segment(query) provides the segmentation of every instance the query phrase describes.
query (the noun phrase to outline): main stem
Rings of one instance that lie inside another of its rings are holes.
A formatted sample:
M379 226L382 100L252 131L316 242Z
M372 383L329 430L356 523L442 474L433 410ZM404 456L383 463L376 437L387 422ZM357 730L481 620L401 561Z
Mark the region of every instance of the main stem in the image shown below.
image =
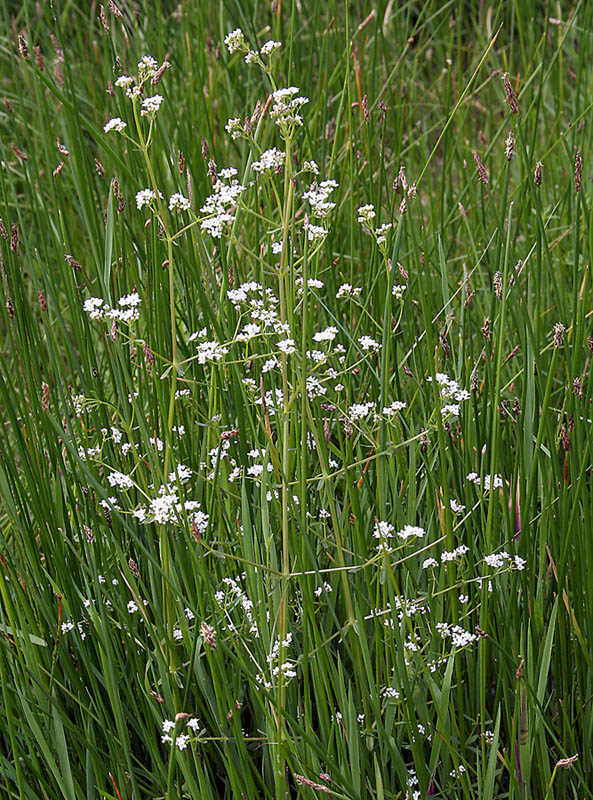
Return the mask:
M287 792L285 769L284 744L284 713L286 689L282 667L285 661L285 643L287 631L287 608L289 573L289 528L288 511L289 489L289 436L290 432L288 371L287 354L282 352L281 363L283 406L282 437L282 563L281 596L279 612L279 636L280 637L278 683L276 772L276 800L284 800ZM293 198L293 186L290 167L291 152L290 141L286 140L286 149L282 233L283 237L279 275L279 294L280 316L283 323L287 323L287 288L286 284L289 257L288 240Z
M150 179L151 187L155 194L159 218L163 228L167 245L168 272L169 282L169 304L171 335L171 381L167 421L164 462L163 469L163 483L168 483L170 459L170 444L173 424L178 362L177 352L175 306L173 271L174 267L173 250L173 241L166 221L165 212L148 152L149 146L143 134L142 127L137 111L137 107L134 102L134 115L142 152ZM172 600L168 583L170 575L170 558L167 526L162 525L159 532L159 545L163 575L162 582L162 591L164 602L168 641L172 642L173 620ZM169 669L172 673L175 669L174 649L169 647Z

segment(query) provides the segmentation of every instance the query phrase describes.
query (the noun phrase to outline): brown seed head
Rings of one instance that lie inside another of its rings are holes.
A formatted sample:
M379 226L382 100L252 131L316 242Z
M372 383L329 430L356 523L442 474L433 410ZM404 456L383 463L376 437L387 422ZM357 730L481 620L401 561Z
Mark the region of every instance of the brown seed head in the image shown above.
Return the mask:
M70 151L62 144L59 138L56 139L56 144L57 148L61 155L68 156L70 155Z
M156 72L153 77L151 81L151 85L157 85L162 78L165 72L170 66L169 62L165 60Z
M10 248L11 251L16 253L18 251L19 243L19 233L17 225L13 224L11 227Z
M506 99L509 105L510 110L514 114L519 114L519 108L517 102L517 97L509 79L508 73L504 73L503 77L505 92Z
M85 524L83 528L87 542L91 543L95 541L95 536L93 531L90 527Z
M562 422L560 434L563 451L568 452L570 449L571 443L570 439L568 435L566 424Z
M368 123L370 120L370 114L368 104L368 99L366 94L365 94L362 99L362 109L365 122Z
M482 329L482 333L485 338L489 340L491 339L491 334L490 321L488 317L485 317Z
M476 151L473 153L479 178L482 183L486 185L489 183L489 177L487 172L483 164L480 156L478 152Z
M29 52L27 43L25 37L19 34L18 39L18 49L21 56L25 59L29 59Z
M43 382L42 385L41 408L43 412L47 411L49 407L50 397L50 388L47 383Z
M64 162L62 161L61 160L52 172L52 175L54 178L58 176L61 172L62 171L64 166Z
M582 180L582 159L580 151L577 151L575 159L574 184L575 190L578 194L581 190Z
M123 18L123 15L119 8L118 8L113 0L108 0L108 7L110 11L115 17L119 19Z
M138 579L140 576L139 570L137 564L137 563L134 559L130 558L129 558L128 562L128 566L132 575L136 578Z
M578 754L575 754L574 756L558 760L555 766L558 768L564 768L572 766L578 758Z
M81 265L73 256L69 254L65 254L65 259L70 266L75 270L79 271L83 270Z
M41 289L38 289L38 298L40 306L42 312L46 312L47 310L47 302L44 294Z
M554 349L558 349L562 345L563 341L563 334L566 326L559 322L554 325L553 332L554 335L553 340Z
M103 5L101 4L99 8L100 16L100 20L103 27L106 32L109 33L110 29L109 25Z
M510 162L512 158L515 153L515 141L514 132L511 130L505 142L505 153L506 159Z
M21 160L26 161L28 160L28 156L14 144L10 144L12 149L15 154L15 156Z
M535 168L534 177L534 183L537 187L541 186L542 180L542 171L543 165L541 161L538 161Z
M315 782L303 776L293 772L293 776L296 782L300 784L311 788L315 790L327 793L331 793L331 790L326 786Z
M206 622L202 621L200 627L200 631L203 638L206 643L213 649L215 649L217 645L216 638L216 632Z
M493 281L494 289L496 296L499 300L502 300L503 292L503 281L502 274L498 270L494 275Z
M42 72L44 69L44 61L42 52L41 47L38 45L33 48L34 50L37 68Z

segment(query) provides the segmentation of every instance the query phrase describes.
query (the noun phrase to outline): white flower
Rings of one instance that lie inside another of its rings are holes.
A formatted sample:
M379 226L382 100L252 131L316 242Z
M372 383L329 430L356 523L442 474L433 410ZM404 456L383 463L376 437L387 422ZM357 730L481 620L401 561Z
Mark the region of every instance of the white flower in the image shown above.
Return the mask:
M120 118L116 117L110 119L103 127L104 132L107 133L113 130L121 132L127 127L127 123Z
M252 169L256 172L263 172L267 170L271 170L277 172L281 170L284 164L285 157L285 153L274 147L263 152L259 161L252 162Z
M175 743L177 748L181 751L187 748L189 741L189 736L183 734L176 737Z
M338 332L337 328L333 326L328 326L322 331L316 332L312 337L314 341L319 342L328 341L332 341L336 336Z
M280 351L288 355L294 353L296 350L295 341L289 338L277 342L277 346Z
M132 488L134 484L129 475L116 471L114 471L108 475L108 481L111 487L116 486L122 489L127 489Z
M138 611L138 607L135 601L131 600L132 601L129 601L127 605L127 609L130 614L132 614Z
M230 118L227 122L225 126L225 130L230 133L233 140L241 137L247 135L243 127L243 121L239 118Z
M183 638L183 633L181 629L177 628L176 627L173 631L173 638L177 641L184 639Z
M313 215L322 218L326 217L336 204L328 201L328 197L334 189L338 187L338 183L333 180L327 180L322 182L318 185L312 184L307 192L303 193L303 200L307 200L310 204Z
M368 350L375 351L380 349L380 345L372 338L366 335L359 338L358 341L362 349L366 351Z
M351 421L355 421L366 417L373 410L374 406L374 402L368 402L361 404L353 404L349 407L348 412L348 416Z
M302 163L301 171L306 172L311 172L316 175L320 174L319 173L319 168L315 161L309 160Z
M174 209L178 209L181 211L185 211L190 209L190 201L180 193L174 193L170 198L168 207L169 211L173 211Z
M141 75L143 79L150 77L156 72L158 65L157 61L151 56L146 55L138 62L137 66L139 74Z
M156 200L156 196L155 192L151 189L146 189L138 191L136 195L136 202L138 210L142 209L145 205L150 205L153 200Z
M425 535L425 530L421 527L417 526L413 526L408 524L403 527L397 534L400 538L405 539L412 537L416 537L420 538Z
M134 84L135 80L132 76L122 75L117 78L115 82L115 86L119 88L127 89Z
M309 102L308 98L301 96L296 96L300 90L296 87L289 87L276 90L273 94L273 99L274 103L270 112L270 116L281 129L285 137L290 135L290 129L296 126L302 126L303 122L302 118L298 112L303 105Z
M147 97L142 101L141 108L141 116L146 116L154 114L158 111L163 100L162 96L158 94Z
M407 287L404 285L398 284L394 284L393 288L392 289L392 295L396 297L399 301L401 299Z
M247 47L242 30L238 28L228 33L224 40L224 43L228 50L231 54L237 50L246 49Z
M328 230L320 226L310 224L307 228L307 234L309 242L314 242L315 240L320 239L324 237L328 234Z
M228 348L221 345L215 341L206 341L198 345L197 349L197 359L199 364L204 364L208 361L218 361L222 359L224 355L228 353Z
M373 204L367 204L358 208L357 212L358 214L358 222L362 224L368 224L375 218L376 214Z
M142 301L137 291L129 294L122 296L118 301L118 305L123 306L137 307Z
M406 408L407 404L402 401L393 401L390 406L384 407L382 412L385 416L389 417L393 417L397 412Z
M84 301L83 308L84 311L89 314L90 318L93 319L101 318L103 315L103 306L105 305L103 299L96 297L91 297Z
M268 56L278 49L283 45L280 42L269 40L261 47L260 54Z

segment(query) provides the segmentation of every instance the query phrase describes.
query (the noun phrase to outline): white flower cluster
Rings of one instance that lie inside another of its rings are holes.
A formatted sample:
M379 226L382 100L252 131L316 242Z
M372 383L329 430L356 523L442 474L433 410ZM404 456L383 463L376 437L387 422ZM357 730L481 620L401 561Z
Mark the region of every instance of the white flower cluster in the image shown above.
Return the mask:
M190 201L183 195L179 193L175 193L170 197L168 207L169 211L177 210L184 211L190 210Z
M338 329L333 326L328 326L323 330L315 333L312 337L314 341L318 342L329 341L333 341L338 333Z
M95 297L91 297L84 301L83 310L89 314L90 319L109 319L128 323L139 319L139 306L142 301L137 292L122 296L118 301L119 308L113 308L101 298Z
M496 569L502 568L505 564L505 561L508 561L509 565L516 568L517 570L522 571L525 569L526 561L517 555L512 557L505 551L500 551L500 552L487 555L484 558L484 562L490 567Z
M340 286L336 295L336 299L340 299L344 297L358 297L362 292L362 288L358 288L352 287L352 285L348 283L345 283Z
M267 150L262 153L259 160L252 163L252 168L254 171L259 173L267 171L280 172L284 164L286 154L274 147Z
M129 475L116 471L114 471L108 475L108 481L111 487L115 486L121 489L127 489L132 488L134 484L132 480Z
M358 339L358 343L363 351L370 351L375 352L380 349L381 345L368 335L364 335Z
M443 551L441 554L441 563L445 563L453 561L462 556L469 551L469 547L463 544L458 546L458 547L451 551Z
M392 227L392 223L385 223L375 229L375 235L376 241L378 245L382 245L386 243L387 235L393 226Z
M104 125L103 129L106 134L113 130L121 132L127 127L127 123L120 118L116 117L108 120L108 122Z
M382 412L384 416L390 418L394 416L398 412L406 408L408 403L401 401L394 401L388 406L383 408Z
M303 120L299 112L303 105L309 102L308 98L298 95L299 89L293 86L292 87L282 88L273 92L273 104L270 112L270 116L280 128L284 138L289 138L294 127L303 125Z
M173 720L164 720L162 724L162 730L161 743L173 745L173 739L170 733L175 730L177 723ZM199 736L205 732L200 726L200 720L196 717L192 717L186 720L186 725L194 735ZM179 734L175 739L175 746L181 751L186 749L190 741L190 735L184 734Z
M224 231L228 229L233 222L235 217L231 210L237 203L240 196L246 189L234 176L238 173L233 167L219 172L219 177L214 184L212 193L206 200L201 209L201 213L208 215L200 224L201 229L215 238L221 238ZM230 179L230 183L226 183L220 178Z
M143 85L148 81L153 79L157 74L161 75L169 65L166 61L159 69L158 62L151 56L146 55L138 62L137 67L138 74L137 77L125 75L119 76L115 82L115 86L124 90L127 97L133 100L136 100L141 97ZM154 98L160 98L153 101L153 97L145 97L142 103L141 113L143 116L156 113L162 101L161 95L155 95Z
M208 524L208 515L200 510L200 504L194 500L186 500L182 502L179 498L177 488L172 482L161 486L156 497L150 500L147 507L139 506L133 512L133 516L141 522L146 523L154 522L158 524L181 524L186 514L191 525L201 534L205 532Z
M152 201L156 200L156 195L155 191L149 188L141 190L136 193L136 199L137 209L140 210L145 206L151 206ZM159 195L162 199L162 195L159 191Z
M162 96L158 94L144 98L141 104L141 116L150 116L152 119L158 111L163 100Z
M365 418L372 412L375 406L374 401L361 404L352 404L348 409L348 417L350 421L354 421Z
M358 214L358 221L359 223L367 226L371 225L372 221L376 216L376 213L373 204L367 204L358 208L357 212Z
M458 403L470 399L470 393L466 390L461 388L456 380L452 379L446 373L437 372L435 376L436 381L439 385L439 391L442 398L456 400ZM426 380L430 383L432 380L432 376L428 376Z
M246 622L249 626L249 631L255 638L259 638L259 631L258 626L253 614L254 603L248 596L241 586L241 581L245 580L246 574L243 573L235 578L225 577L222 580L223 584L227 587L227 591L217 591L214 596L216 601L225 611L227 615L235 608L240 608L244 615ZM233 622L229 622L226 627L233 631L237 628Z
M493 489L502 488L504 479L499 475L494 475L486 474L482 482L479 475L475 472L470 472L465 479L471 482L478 486L482 485L484 491L490 491L492 487Z
M228 352L228 348L215 341L206 341L200 343L197 347L197 362L202 365L209 361L220 361Z
M247 49L247 44L245 40L244 35L241 29L238 28L228 33L224 40L224 43L230 54L231 54L238 50Z
M458 625L449 626L445 623L437 623L436 627L442 638L451 638L452 646L457 649L465 647L478 639L478 635L470 632Z
M321 218L326 218L331 210L335 207L335 203L328 200L330 194L340 185L334 180L325 180L318 185L313 183L303 195L302 199L308 201L311 207L312 215Z

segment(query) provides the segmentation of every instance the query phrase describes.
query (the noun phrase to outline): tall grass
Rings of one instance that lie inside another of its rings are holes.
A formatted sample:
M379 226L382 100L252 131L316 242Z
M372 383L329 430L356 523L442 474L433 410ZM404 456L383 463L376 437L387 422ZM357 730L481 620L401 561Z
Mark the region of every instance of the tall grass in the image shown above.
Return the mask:
M0 534L1 796L26 799L223 798L462 798L593 797L591 404L590 165L592 5L585 3L387 3L126 3L4 3L2 13L1 163ZM279 88L299 87L301 121L278 123ZM245 47L258 52L269 39L283 45L260 63L245 63ZM142 92L132 100L116 79L133 75Z

